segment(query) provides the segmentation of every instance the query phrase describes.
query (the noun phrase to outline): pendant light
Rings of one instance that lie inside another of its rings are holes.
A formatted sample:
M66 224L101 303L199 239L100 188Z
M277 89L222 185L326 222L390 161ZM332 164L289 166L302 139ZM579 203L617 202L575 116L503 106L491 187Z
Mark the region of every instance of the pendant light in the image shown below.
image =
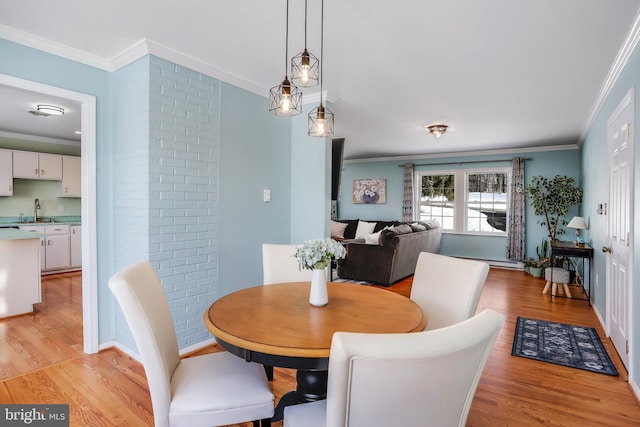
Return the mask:
M302 113L302 92L293 84L289 80L287 75L288 65L288 27L289 5L289 0L286 0L286 30L285 53L285 77L281 84L270 89L270 98L269 111L281 116L293 116Z
M321 1L321 34L320 67L320 104L308 114L308 135L311 136L324 138L333 136L334 132L334 114L329 109L324 107L322 103L323 71L324 64L323 55L323 50L324 38L323 34L324 24L324 0Z
M318 59L312 54L308 52L307 47L307 0L305 0L305 14L304 37L304 51L294 56L291 61L291 77L293 82L297 85L303 87L312 87L318 85L319 63Z

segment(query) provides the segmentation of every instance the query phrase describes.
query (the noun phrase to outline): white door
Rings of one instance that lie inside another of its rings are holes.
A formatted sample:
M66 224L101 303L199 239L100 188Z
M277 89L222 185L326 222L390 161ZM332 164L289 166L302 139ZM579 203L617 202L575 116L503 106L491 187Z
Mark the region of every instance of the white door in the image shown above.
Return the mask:
M634 141L633 137L634 121L634 92L632 88L607 122L607 135L609 154L609 185L608 234L608 246L603 248L607 254L607 300L608 326L610 337L625 366L628 370L629 350L630 292L631 278L630 274L631 254L631 240L633 224L633 177Z

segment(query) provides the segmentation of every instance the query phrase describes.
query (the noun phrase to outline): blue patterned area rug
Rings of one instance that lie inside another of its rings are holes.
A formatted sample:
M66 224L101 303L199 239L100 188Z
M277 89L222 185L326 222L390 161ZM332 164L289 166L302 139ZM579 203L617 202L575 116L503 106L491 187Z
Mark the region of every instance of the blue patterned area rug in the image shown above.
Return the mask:
M518 317L516 325L512 351L512 355L610 375L619 375L598 336L595 328L584 327L540 320Z

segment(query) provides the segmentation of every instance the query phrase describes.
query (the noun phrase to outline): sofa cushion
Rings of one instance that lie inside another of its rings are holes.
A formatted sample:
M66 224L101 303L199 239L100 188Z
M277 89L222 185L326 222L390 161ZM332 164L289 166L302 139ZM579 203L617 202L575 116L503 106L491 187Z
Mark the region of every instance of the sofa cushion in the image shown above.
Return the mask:
M377 221L376 223L376 227L374 228L374 232L377 232L389 227L392 227L401 224L401 222L395 221ZM371 221L369 222L373 222L375 221Z
M331 220L331 238L334 239L338 240L342 240L345 238L344 234L348 224Z
M368 244L378 245L379 243L381 231L378 231L378 232L368 235L365 240L365 243Z
M373 233L376 223L374 222L369 222L359 221L358 224L355 234L355 239L366 239L367 236Z
M394 237L399 235L404 234L412 233L413 231L409 225L405 224L399 224L401 225L394 226L382 231L379 240L379 244L384 245L389 245L392 241Z
M337 220L337 222L339 222L347 224L347 226L344 232L344 238L347 239L354 239L355 237L356 230L359 222L359 219L350 219L352 220L346 219L348 220Z
M426 227L427 231L428 230L441 227L438 221L434 219L429 219L431 220L423 221L418 221L418 224L420 224Z
M418 223L413 223L409 224L413 232L425 231L427 230L426 226Z

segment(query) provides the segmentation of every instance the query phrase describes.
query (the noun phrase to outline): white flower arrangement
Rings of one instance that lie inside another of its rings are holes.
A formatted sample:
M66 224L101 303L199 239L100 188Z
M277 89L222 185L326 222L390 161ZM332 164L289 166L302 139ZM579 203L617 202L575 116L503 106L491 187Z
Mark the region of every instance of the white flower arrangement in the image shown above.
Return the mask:
M306 240L303 245L298 247L294 255L296 257L301 268L308 269L323 269L329 266L332 258L339 259L345 258L346 254L346 250L343 245L332 239L328 238Z

